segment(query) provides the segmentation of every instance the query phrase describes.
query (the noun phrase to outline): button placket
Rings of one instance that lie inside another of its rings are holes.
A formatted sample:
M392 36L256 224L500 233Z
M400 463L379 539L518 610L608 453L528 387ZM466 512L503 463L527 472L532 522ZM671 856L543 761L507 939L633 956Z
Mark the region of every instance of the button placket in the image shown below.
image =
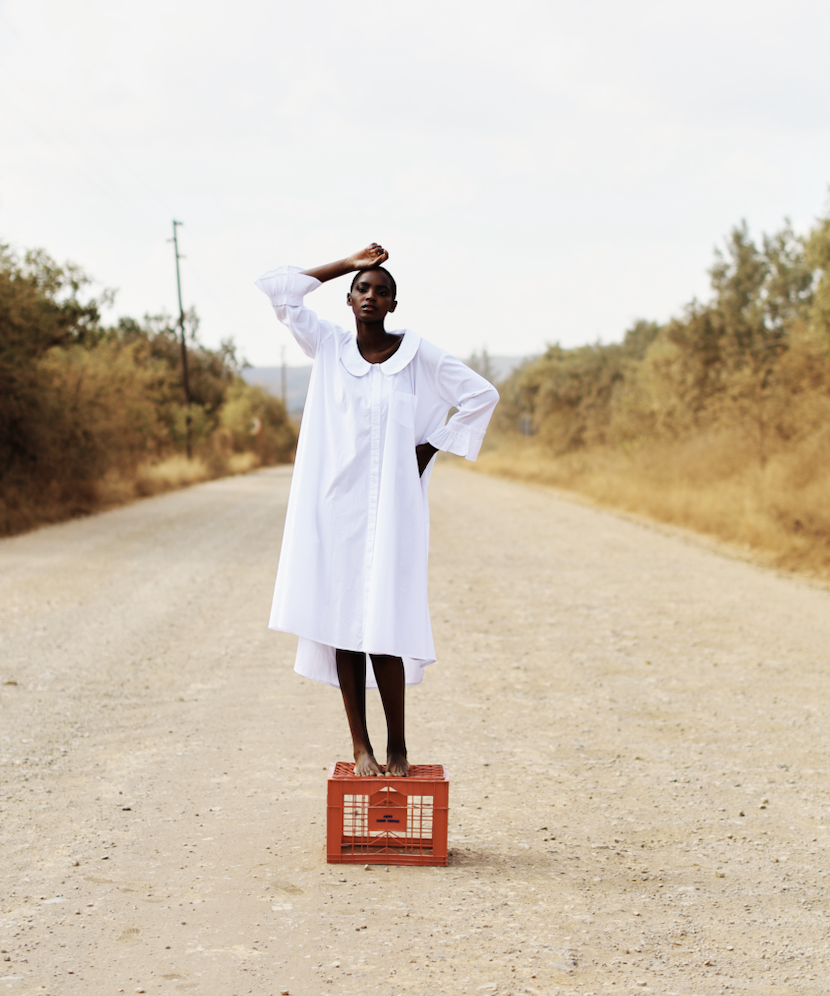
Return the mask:
M379 493L381 407L383 384L383 375L377 364L372 364L370 372L370 461L367 528L364 568L364 620L368 617L369 604Z

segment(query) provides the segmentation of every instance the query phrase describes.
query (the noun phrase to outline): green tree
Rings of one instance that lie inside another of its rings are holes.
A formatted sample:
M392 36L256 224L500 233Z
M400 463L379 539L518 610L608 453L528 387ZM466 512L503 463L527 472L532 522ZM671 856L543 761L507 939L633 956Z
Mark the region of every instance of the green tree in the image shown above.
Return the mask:
M810 317L811 323L816 331L830 342L830 216L819 220L806 242L805 261L816 282L813 305Z
M495 423L510 432L527 423L554 452L563 453L591 445L612 444L654 436L676 437L714 425L735 425L752 438L759 461L765 463L776 436L784 433L782 418L783 359L798 331L800 355L814 349L799 332L810 314L823 325L830 345L830 278L823 275L830 272L830 222L821 223L806 245L787 222L778 232L763 236L760 245L751 238L745 222L732 229L710 270L712 294L708 302L692 301L679 317L664 326L644 321L635 322L620 344L584 346L569 350L552 345L542 357L525 365L502 386L502 401ZM804 364L789 364L786 383L791 384L792 371ZM814 271L823 273L816 291Z
M249 388L239 376L240 362L230 339L217 350L210 350L198 341L198 318L192 310L187 317L192 405L186 406L182 388L180 348L176 329L167 315L148 316L141 322L124 317L112 328L101 327L100 312L112 295L89 296L90 279L74 265L59 266L44 252L29 252L21 258L6 247L0 248L0 536L39 522L52 521L97 507L100 495L115 481L120 494L129 494L130 480L138 482L140 466L155 463L183 449L188 411L192 418L196 448L210 474L290 459L297 435L281 403ZM251 459L230 460L235 453L248 453ZM235 436L228 423L239 428L241 417L245 426Z
M88 345L100 338L98 328L101 307L111 299L107 295L81 300L81 293L92 281L78 268L71 265L61 267L42 251L27 251L22 260L6 245L0 245L0 477L15 473L19 466L32 460L37 450L37 438L46 412L44 383L37 366L38 362L50 349L75 344Z

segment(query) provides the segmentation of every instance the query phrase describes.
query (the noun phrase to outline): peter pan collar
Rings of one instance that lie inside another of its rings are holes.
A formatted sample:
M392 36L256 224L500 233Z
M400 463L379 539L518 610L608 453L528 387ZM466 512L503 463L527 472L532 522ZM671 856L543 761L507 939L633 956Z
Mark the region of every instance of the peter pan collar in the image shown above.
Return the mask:
M381 371L387 376L399 373L408 365L415 356L418 350L420 342L420 336L406 329L403 333L403 340L397 350L386 360L378 365ZM358 348L356 335L351 335L343 345L340 358L347 371L354 376L361 377L368 373L373 364L369 363L361 354Z

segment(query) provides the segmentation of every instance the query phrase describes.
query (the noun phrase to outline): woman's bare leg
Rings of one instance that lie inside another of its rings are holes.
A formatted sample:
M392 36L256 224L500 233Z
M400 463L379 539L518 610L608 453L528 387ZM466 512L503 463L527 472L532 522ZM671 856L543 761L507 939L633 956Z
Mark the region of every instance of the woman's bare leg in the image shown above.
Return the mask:
M365 697L366 675L366 657L364 653L348 651L337 649L336 654L337 673L352 737L355 763L355 774L363 777L382 773L373 753L366 724L366 701Z
M402 658L384 655L372 655L372 663L386 716L388 735L386 773L390 775L407 775L410 767L408 762L405 741L405 676Z

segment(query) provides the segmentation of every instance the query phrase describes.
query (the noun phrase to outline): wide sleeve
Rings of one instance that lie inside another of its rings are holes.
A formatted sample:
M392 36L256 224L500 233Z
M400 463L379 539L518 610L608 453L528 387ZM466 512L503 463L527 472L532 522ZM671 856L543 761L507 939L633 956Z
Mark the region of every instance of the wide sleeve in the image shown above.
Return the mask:
M303 273L299 267L289 266L282 266L267 272L255 281L255 285L267 295L279 320L286 325L306 355L313 358L316 354L323 339L332 332L332 328L328 323L320 321L316 313L305 307L303 301L304 296L320 286L321 282L315 278Z
M438 449L475 461L480 450L488 423L500 396L495 387L451 354L445 353L440 359L437 370L436 385L442 400L458 409L447 423L430 434L427 441Z

